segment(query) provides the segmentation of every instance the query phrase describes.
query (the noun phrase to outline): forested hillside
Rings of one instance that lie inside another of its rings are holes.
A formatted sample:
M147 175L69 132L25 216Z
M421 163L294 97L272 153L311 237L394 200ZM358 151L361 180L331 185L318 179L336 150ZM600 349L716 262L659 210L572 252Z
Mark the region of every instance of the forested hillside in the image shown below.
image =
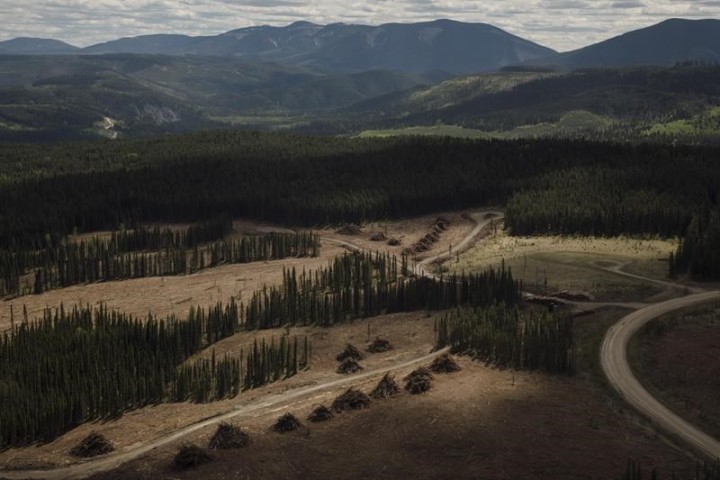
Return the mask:
M523 234L554 232L604 235L631 234L682 235L696 210L714 206L720 179L717 147L674 146L657 144L631 145L555 140L515 141L473 141L444 138L406 138L367 140L233 132L215 132L150 140L39 146L4 146L0 171L0 245L4 248L44 248L48 240L70 232L116 228L121 222L128 227L144 221L195 221L224 215L276 221L292 225L332 224L416 215L430 212L491 204L508 205L507 221L512 233Z

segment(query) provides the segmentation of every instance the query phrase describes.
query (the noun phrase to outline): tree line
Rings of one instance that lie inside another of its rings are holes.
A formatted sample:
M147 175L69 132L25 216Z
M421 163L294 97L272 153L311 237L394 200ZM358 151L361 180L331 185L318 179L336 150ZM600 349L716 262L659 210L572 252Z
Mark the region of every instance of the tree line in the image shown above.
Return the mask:
M589 234L648 233L682 235L694 212L713 204L720 181L720 167L715 160L720 147L656 144L625 144L557 139L488 141L441 138L347 139L241 132L212 132L149 140L0 148L7 155L0 160L0 249L30 250L43 248L47 234L57 239L74 230L85 232L151 222L197 222L222 215L309 226L402 217L483 205L509 203L509 220L517 233L542 233L552 231ZM10 167L20 164L33 167L29 170Z
M720 279L720 209L716 209L696 214L693 218L676 252L670 256L669 276L674 277L680 274L688 273L694 278L707 281Z
M395 256L384 253L353 253L336 257L331 265L318 271L297 273L294 269L284 271L282 285L264 288L255 293L241 312L241 323L248 329L259 329L275 328L286 325L319 325L328 326L348 320L378 316L382 314L422 310L437 311L461 305L484 306L500 301L512 306L519 302L521 286L504 264L498 269L490 268L484 272L436 278L402 276ZM401 268L407 270L405 257Z
M532 310L521 313L519 309L505 304L499 304L488 307L456 309L436 321L436 347L441 348L450 345L452 352L469 355L480 360L506 368L534 370L542 370L552 373L573 374L575 367L575 356L573 340L573 321L570 315L555 315L545 311L539 312Z
M186 318L180 319L173 315L160 319L150 316L142 320L101 306L97 308L83 307L47 309L40 320L22 323L0 337L0 440L0 448L51 440L86 421L120 416L126 411L168 401L206 401L234 396L246 388L253 388L295 373L309 365L309 343L283 337L276 343L254 345L245 357L201 360L189 365L182 365L190 357L220 340L234 334L238 326L238 305L232 300L228 305L217 304L206 309L192 309Z
M45 249L36 251L0 252L0 297L9 295L38 294L48 290L84 283L162 276L182 275L223 264L246 263L295 257L317 256L319 252L319 241L317 235L309 232L301 232L293 234L277 233L244 236L240 239L222 238L225 227L209 235L202 235L197 232L203 225L190 228L183 232L174 232L168 229L139 229L137 233L113 232L109 240L98 237L77 242L67 241L54 245L49 241ZM221 239L201 246L202 243L216 238L216 233Z

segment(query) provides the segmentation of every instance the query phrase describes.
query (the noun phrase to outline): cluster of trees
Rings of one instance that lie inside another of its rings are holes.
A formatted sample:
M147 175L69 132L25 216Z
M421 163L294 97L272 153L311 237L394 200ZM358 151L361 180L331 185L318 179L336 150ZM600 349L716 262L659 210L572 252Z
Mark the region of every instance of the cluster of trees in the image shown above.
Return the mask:
M226 305L218 304L205 310L193 309L185 320L170 316L162 320L151 316L143 321L105 307L47 310L41 319L31 322L22 322L0 338L0 448L50 440L89 420L116 417L128 410L166 401L170 398L170 385L177 383L177 367L194 354L235 332L238 319L238 306L234 301Z
M533 310L523 313L516 308L503 304L499 304L482 308L462 308L454 310L436 322L436 344L438 348L450 346L453 352L468 355L493 364L516 369L543 370L552 373L570 374L574 372L575 360L573 341L573 322L571 317L566 315L554 315L545 311L539 313Z
M500 301L513 305L519 301L521 285L513 277L511 271L503 265L500 269L489 269L485 272L468 275L454 275L443 278L403 277L398 270L397 257L388 254L356 253L336 257L332 264L324 269L310 273L303 271L299 276L294 269L284 271L283 283L276 287L267 287L255 293L243 310L241 322L248 328L274 328L286 325L298 325L317 324L327 326L350 319L371 317L389 313L423 310L440 310L462 305L484 306ZM406 258L401 265L407 265Z
M293 225L311 225L356 222L507 202L512 196L510 216L518 232L546 232L549 222L554 230L582 233L596 231L628 233L648 231L681 235L693 212L713 201L709 195L720 183L720 165L715 161L719 148L649 144L622 144L554 139L505 141L477 141L441 138L348 139L240 132L212 132L152 140L48 146L0 147L0 249L21 246L14 250L43 249L46 235L56 238L77 229L81 232L115 228L118 224L135 225L145 222L194 222L222 215L270 220ZM597 205L611 218L598 221L601 227L588 227L586 218L598 218ZM19 163L35 170L35 176L16 168ZM565 206L579 199L575 211L565 212ZM594 200L581 201L587 192ZM657 218L663 226L653 227ZM563 183L571 188L564 194Z
M720 280L720 209L714 209L704 213L695 215L692 220L675 254L671 255L669 273L671 277L688 272L695 278L699 280Z
M515 194L536 197L544 211L555 209L554 201L567 203L589 190L599 205L610 207L610 215L622 216L634 201L641 203L649 216L670 217L661 229L676 234L688 223L693 211L711 201L707 194L720 183L720 166L716 165L717 147L615 144L553 139L505 141L477 141L443 138L343 139L235 132L212 132L142 141L0 148L8 156L0 161L0 249L20 244L22 249L43 248L46 235L61 236L74 230L85 231L114 228L120 223L133 226L143 222L198 221L224 214L230 217L246 217L305 225L356 222L386 217L397 217L506 201ZM521 222L517 215L531 203L515 200L514 215L521 231L547 231L545 219ZM603 230L636 230L635 222L616 222ZM28 164L40 172L35 176L8 167ZM572 180L579 170L590 180ZM625 172L628 178L616 185L612 182ZM670 214L662 212L674 203L675 207ZM676 208L684 222L675 220ZM594 179L595 170L606 173ZM49 158L66 168L43 160ZM640 225L653 228L647 220Z
M687 192L671 189L685 184L684 173L679 171L682 166L666 166L668 170L661 175L677 174L677 179L663 178L652 173L649 164L647 168L581 167L550 173L537 179L527 188L513 195L507 203L506 223L514 235L553 234L577 234L601 236L614 236L622 234L637 235L653 234L668 237L675 236L685 231L691 215L690 206L709 201L705 187L709 190L716 188L710 183L720 178L700 180L700 172L689 172L699 183L689 187ZM668 190L662 191L659 185L668 185Z
M257 339L245 357L242 350L238 358L226 355L217 361L214 349L210 359L199 359L191 364L186 364L179 367L171 388L170 397L174 402L183 402L189 400L200 403L234 397L244 389L255 388L296 374L300 369L309 368L311 346L306 336L299 349L298 337L293 337L292 342L288 336L281 336L278 343L272 338L269 346L264 339L258 344Z
M714 463L708 463L697 461L694 471L683 478L690 480L720 480L720 464L716 462ZM658 471L654 467L650 472L648 476L644 475L643 470L639 462L632 460L627 463L625 472L620 480L644 480L642 479L656 480L660 478ZM672 472L670 479L674 480L681 477L676 476L675 472Z
M273 233L241 237L238 241L227 237L200 247L201 242L209 241L216 233L221 235L227 229L209 230L200 230L204 225L191 227L185 232L139 229L137 233L115 232L110 239L95 238L78 242L62 242L55 246L49 245L41 251L0 252L0 296L25 294L30 292L38 294L51 289L91 282L185 274L222 264L245 263L294 257L317 256L319 251L319 241L317 235L307 232L291 234ZM153 252L147 249L160 249Z

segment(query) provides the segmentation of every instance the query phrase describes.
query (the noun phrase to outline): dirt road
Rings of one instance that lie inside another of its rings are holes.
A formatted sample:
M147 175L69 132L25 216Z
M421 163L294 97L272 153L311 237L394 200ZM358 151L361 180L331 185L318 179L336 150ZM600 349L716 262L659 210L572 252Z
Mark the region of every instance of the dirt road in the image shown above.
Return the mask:
M127 462L137 458L154 449L164 446L200 429L232 419L251 415L256 416L286 409L296 401L314 394L342 387L348 387L360 381L375 377L381 377L389 371L401 370L431 361L437 356L446 352L448 348L387 368L379 369L342 378L321 384L289 391L282 394L271 396L245 404L230 412L190 425L157 440L146 444L130 451L66 467L49 470L28 470L5 472L0 472L0 478L10 480L31 479L68 480L81 479L99 473L114 469Z
M435 275L431 274L426 271L426 267L434 263L443 261L449 259L455 254L463 252L476 238L484 228L494 221L500 220L504 218L504 213L499 211L491 210L487 211L482 211L470 214L470 216L476 224L475 228L463 239L461 243L451 250L422 260L415 265L414 270L415 274L419 276L426 276L435 277Z
M257 415L287 408L299 399L313 394L351 385L365 379L382 376L389 371L400 370L430 361L441 353L448 350L447 349L387 368L372 371L309 387L293 390L274 396L240 406L231 412L190 425L152 442L143 445L129 451L66 467L48 470L29 470L0 472L0 478L9 480L32 479L61 480L79 479L114 469L127 462L140 457L153 449L164 446L200 429L231 419L251 415ZM487 224L503 215L499 212L481 211L471 215L478 224L463 240L457 248L459 250L470 244ZM420 261L416 267L418 275L425 275L425 270L422 266L450 256L450 252ZM325 238L321 240L347 247L353 250L362 250L358 246L334 239Z
M631 405L669 433L676 435L696 449L714 460L720 458L720 442L711 437L675 414L653 397L644 389L631 370L627 357L627 350L630 339L639 329L652 320L671 311L712 301L720 301L720 291L711 291L674 299L645 307L626 316L608 330L601 348L601 365L610 383L625 399Z

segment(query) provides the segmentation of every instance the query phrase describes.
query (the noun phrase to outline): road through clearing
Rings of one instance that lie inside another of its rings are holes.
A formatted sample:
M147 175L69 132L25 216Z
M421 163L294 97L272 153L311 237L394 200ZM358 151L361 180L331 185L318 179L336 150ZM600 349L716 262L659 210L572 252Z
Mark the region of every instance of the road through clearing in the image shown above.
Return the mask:
M140 457L150 451L168 444L203 428L231 419L254 414L266 413L291 406L293 402L312 394L350 385L364 379L383 375L389 371L399 370L427 362L449 349L442 350L389 368L384 368L313 386L294 390L272 397L243 405L232 411L222 415L210 418L183 428L154 441L140 446L129 451L65 467L46 470L24 470L0 472L0 478L10 480L33 479L58 480L70 480L86 478L92 475L112 470L127 462ZM478 224L463 240L457 249L463 249L472 242L487 224L499 217L503 213L492 211L482 211L470 215ZM450 256L450 252L423 260L416 267L416 272L420 275L425 275L425 270L421 266ZM322 240L341 245L356 251L362 251L360 247L336 239L322 238Z
M608 330L601 347L601 365L610 383L623 397L631 405L669 433L676 435L697 450L712 459L720 459L720 442L695 427L671 411L644 389L631 370L627 356L627 350L630 338L646 324L656 318L672 311L712 301L720 301L720 291L711 291L674 299L645 307L626 316Z
M313 394L351 385L360 381L375 377L380 377L389 371L400 370L431 361L437 356L450 350L446 348L389 368L383 368L343 378L317 385L293 390L243 405L232 411L222 415L213 417L188 426L159 439L141 446L130 451L66 467L49 470L24 470L5 472L0 472L0 478L11 480L34 479L57 480L76 480L114 469L153 450L175 441L187 435L209 426L228 420L253 414L271 413L289 406L295 401Z

